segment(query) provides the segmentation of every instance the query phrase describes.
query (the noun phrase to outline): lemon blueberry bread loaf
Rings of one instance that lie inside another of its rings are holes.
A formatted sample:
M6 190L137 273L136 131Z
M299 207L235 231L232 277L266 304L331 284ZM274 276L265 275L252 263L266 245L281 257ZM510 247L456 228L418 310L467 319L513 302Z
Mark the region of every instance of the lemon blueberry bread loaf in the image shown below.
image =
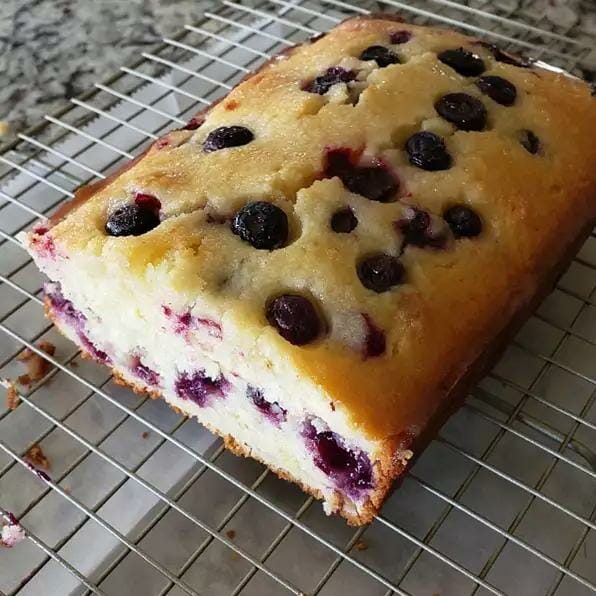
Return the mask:
M233 451L259 459L282 477L295 481L355 525L372 520L395 480L495 356L503 343L546 292L593 225L596 214L596 101L583 81L545 70L478 40L454 32L410 25L381 16L349 19L324 36L293 48L272 60L184 128L166 134L138 158L105 181L81 189L73 201L22 239L39 267L51 280L46 287L46 312L62 332L134 389L158 396L222 436Z

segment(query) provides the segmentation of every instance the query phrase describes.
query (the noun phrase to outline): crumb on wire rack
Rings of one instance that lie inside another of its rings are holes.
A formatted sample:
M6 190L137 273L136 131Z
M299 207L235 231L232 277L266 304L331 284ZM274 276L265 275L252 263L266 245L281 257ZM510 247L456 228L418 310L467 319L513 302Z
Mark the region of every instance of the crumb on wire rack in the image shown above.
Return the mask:
M51 466L49 461L38 444L35 444L26 452L24 457L27 461L35 466L44 470L49 470Z
M27 368L27 374L19 377L19 382L27 380L29 382L24 384L29 384L33 382L41 380L51 368L51 363L41 356L27 348L17 356L17 360L23 363ZM39 349L50 356L54 356L56 348L52 343L44 340L38 343Z
M148 438L150 433L148 431L144 431L141 436L142 436L143 439L147 439Z
M226 536L231 540L233 540L236 536L236 531L232 529L226 531Z
M368 549L368 544L363 540L361 539L357 541L355 545L356 550L360 551L364 551Z
M7 380L4 384L6 388L6 405L9 410L15 410L18 405L20 401L16 388L13 382Z
M10 549L20 542L25 539L26 535L24 530L14 515L8 512L7 516L10 521L3 526L0 532L0 546L3 546Z

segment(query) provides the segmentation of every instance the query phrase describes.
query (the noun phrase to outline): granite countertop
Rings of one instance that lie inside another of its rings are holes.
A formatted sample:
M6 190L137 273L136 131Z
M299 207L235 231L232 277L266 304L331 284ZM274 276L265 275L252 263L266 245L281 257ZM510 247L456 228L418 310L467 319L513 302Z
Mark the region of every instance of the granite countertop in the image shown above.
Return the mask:
M38 121L46 114L65 104L66 100L86 90L125 63L158 42L163 37L179 31L185 23L197 21L203 12L217 4L217 0L1 0L0 5L0 71L3 77L0 92L0 120L13 132L25 129ZM539 26L545 28L554 27L558 31L566 31L571 27L570 35L593 44L596 37L596 2L592 0L500 0L494 4L498 9L503 2L519 11L521 15L530 13L543 15ZM475 0L474 6L482 6L482 0ZM583 74L592 79L593 72Z

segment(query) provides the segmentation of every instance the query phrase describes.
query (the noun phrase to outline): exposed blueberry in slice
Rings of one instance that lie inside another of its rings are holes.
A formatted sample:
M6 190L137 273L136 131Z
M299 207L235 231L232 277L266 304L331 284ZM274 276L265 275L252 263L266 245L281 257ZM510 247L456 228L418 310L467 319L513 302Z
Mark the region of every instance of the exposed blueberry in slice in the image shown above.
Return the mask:
M411 39L412 35L411 31L405 30L401 30L399 31L395 31L390 34L390 42L393 44L402 44L407 42Z
M534 154L538 153L540 149L541 144L539 139L532 131L528 130L522 130L519 134L520 143L529 153Z
M47 298L49 299L52 309L64 317L68 319L71 325L82 326L86 320L85 315L80 311L76 309L71 301L65 298L62 293L60 283L49 282L44 285L44 292Z
M359 491L368 489L372 487L372 466L369 458L362 450L348 448L341 437L336 433L329 431L317 432L312 423L306 422L303 433L312 452L315 465L327 475L335 481L339 488L346 490L354 494Z
M88 353L93 358L97 361L104 364L111 364L111 359L106 352L98 348L89 338L86 334L79 330L78 335L81 344Z
M193 117L188 121L186 125L182 127L182 130L195 130L199 128L202 124L205 118L201 117Z
M332 230L337 233L349 233L357 227L358 221L351 208L347 207L335 212L332 216L330 224Z
M355 79L356 75L353 71L345 69L339 66L334 66L329 68L326 72L305 84L302 89L308 92L323 95L328 92L333 85L340 83L346 83Z
M151 386L155 386L159 384L160 378L159 374L144 364L139 356L134 356L131 368L133 373L147 384Z
M499 76L483 76L476 83L477 87L486 95L487 95L496 102L505 106L511 106L515 101L517 93L516 88L511 82Z
M386 349L386 339L384 331L377 327L370 316L363 313L362 316L366 325L366 332L364 350L363 354L364 358L378 357L384 353Z
M374 45L367 48L360 54L359 59L363 61L375 61L379 67L385 67L391 64L399 63L399 59L397 55L388 48L378 45Z
M438 54L438 59L443 63L451 67L459 74L467 77L480 75L486 69L483 60L478 56L460 47L456 49L448 49Z
M248 144L254 139L254 135L249 129L242 126L222 126L210 132L203 144L203 150L206 152L211 152L227 148L242 146Z
M198 370L191 374L185 372L181 373L175 383L176 394L183 399L187 399L192 401L201 407L207 406L211 397L224 397L229 384L221 375L215 379L207 377L204 370Z
M406 150L408 153L410 163L422 169L429 171L435 171L448 169L451 165L451 158L446 149L445 144L442 138L432 132L425 131L416 133L409 138L406 143Z
M480 41L478 44L488 49L496 60L500 62L523 68L529 68L532 64L532 60L523 56L514 54L501 50L496 44Z
M154 209L136 203L126 205L117 209L111 213L106 222L105 229L108 234L115 237L128 236L139 236L157 227L160 223L159 216Z
M378 293L384 292L401 283L404 276L404 268L397 258L386 254L377 254L368 257L360 261L357 266L357 274L361 282L365 287Z
M302 296L289 294L284 294L271 301L266 309L266 316L269 323L274 326L282 337L294 345L303 345L313 341L320 334L322 325L315 308L310 301Z
M326 158L325 177L339 177L346 188L352 192L363 196L371 200L382 202L388 202L392 200L399 189L399 182L384 164L365 166L360 166L352 163L350 150L336 149L328 152Z
M479 216L473 210L466 206L460 205L456 205L449 208L444 212L443 217L450 227L455 237L457 238L478 236L482 230L482 222Z
M481 131L486 127L487 113L485 108L481 101L474 97L464 93L452 93L444 96L435 103L435 108L439 115L449 122L455 125L459 129L467 131Z
M263 414L278 426L287 419L287 411L278 404L278 402L272 402L268 401L264 398L262 390L249 386L247 387L247 396Z
M263 250L271 250L283 246L288 236L288 220L284 211L270 202L258 201L247 204L238 211L234 217L231 226L232 232L255 248Z

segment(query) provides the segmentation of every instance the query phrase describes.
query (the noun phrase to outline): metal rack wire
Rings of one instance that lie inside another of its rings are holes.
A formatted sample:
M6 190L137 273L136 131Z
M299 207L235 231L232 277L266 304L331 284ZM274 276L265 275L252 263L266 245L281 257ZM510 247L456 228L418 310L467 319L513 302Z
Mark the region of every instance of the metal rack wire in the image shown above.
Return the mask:
M42 281L14 236L54 209L84 181L105 177L105 172L230 89L243 76L277 51L330 27L349 15L382 9L402 12L410 21L448 24L577 72L591 48L562 31L546 30L542 15L517 11L495 2L488 13L481 2L458 3L451 0L421 0L411 4L390 0L353 4L340 0L269 0L240 4L226 0L200 23L191 26L87 94L0 153L0 323L0 377L14 376L14 356L26 346L53 365L44 378L19 393L21 404L14 410L0 409L0 516L8 520L9 508L20 517L29 539L10 551L0 551L0 594L68 593L219 594L499 594L584 594L596 591L596 405L596 235L591 236L566 275L511 346L505 357L442 431L371 526L353 531L340 520L323 516L318 505L253 462L238 461L202 435L198 442L196 423L173 416L161 403L133 396L116 387L104 371L86 362L44 322L39 295ZM48 477L32 468L23 455L34 442L62 454ZM132 522L116 507L127 495L149 504ZM81 558L89 534L107 549L100 565ZM47 356L36 344L47 336L59 346L56 357ZM180 474L166 482L165 455L181 465ZM41 523L67 507L66 524ZM175 557L170 549L185 546Z

